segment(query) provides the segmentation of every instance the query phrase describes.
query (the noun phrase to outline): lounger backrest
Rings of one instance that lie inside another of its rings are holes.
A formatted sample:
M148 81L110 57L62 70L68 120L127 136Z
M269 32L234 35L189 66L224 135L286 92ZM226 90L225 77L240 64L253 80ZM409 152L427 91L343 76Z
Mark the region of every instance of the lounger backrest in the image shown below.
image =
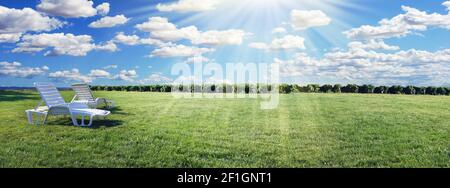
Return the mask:
M49 107L66 104L60 93L55 86L51 83L35 83L34 85L40 94L42 98L48 107Z
M78 100L84 100L90 102L95 102L95 100L91 91L89 87L89 85L85 84L74 84L73 83L72 88L75 92L78 98Z

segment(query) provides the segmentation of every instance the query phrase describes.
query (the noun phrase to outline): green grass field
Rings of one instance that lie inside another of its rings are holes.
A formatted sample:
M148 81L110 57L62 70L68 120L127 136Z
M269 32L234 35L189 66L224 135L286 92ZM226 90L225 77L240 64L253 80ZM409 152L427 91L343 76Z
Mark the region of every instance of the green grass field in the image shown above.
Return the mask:
M98 120L93 128L72 127L69 118L52 118L48 125L43 126L27 125L24 110L33 108L41 98L34 92L0 91L0 167L7 167L450 167L450 96L370 95L350 94L297 94L281 95L279 108L272 110L260 110L260 101L256 99L175 99L168 93L105 92L97 92L94 94L115 100L118 106L108 120ZM72 92L67 91L62 93L68 102L73 96Z

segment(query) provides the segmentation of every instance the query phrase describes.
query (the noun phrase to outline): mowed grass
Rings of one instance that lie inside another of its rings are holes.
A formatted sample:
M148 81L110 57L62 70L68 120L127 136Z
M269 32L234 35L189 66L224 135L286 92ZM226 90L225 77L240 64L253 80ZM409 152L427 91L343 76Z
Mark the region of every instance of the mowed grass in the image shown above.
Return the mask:
M48 125L43 126L27 125L24 110L33 108L41 98L34 92L0 91L0 167L7 167L450 167L450 132L450 96L370 95L350 94L297 94L281 95L279 108L272 110L261 110L259 99L176 99L166 93L111 92L96 92L95 95L115 100L118 106L107 120L95 121L95 127L89 128L74 127L68 118L52 118ZM68 102L74 94L66 90L63 94Z

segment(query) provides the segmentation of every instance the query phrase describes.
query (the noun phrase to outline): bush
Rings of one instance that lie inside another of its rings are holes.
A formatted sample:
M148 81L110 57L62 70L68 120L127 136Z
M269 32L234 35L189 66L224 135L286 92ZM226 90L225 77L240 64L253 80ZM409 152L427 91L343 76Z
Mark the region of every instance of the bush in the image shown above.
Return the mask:
M436 90L436 94L439 95L446 95L447 93L447 89L443 87L438 87Z
M141 90L140 86L133 86L129 89L132 91L136 91L140 92Z
M353 84L349 84L347 85L342 88L342 92L347 93L358 93L359 87L357 85Z
M390 94L402 94L403 90L403 87L398 85L394 86L389 87L388 92Z
M325 84L321 86L317 84L309 84L305 86L301 86L296 84L280 84L278 87L280 93L288 94L294 92L305 92L310 93L314 92L331 93L331 92L338 93L377 93L382 94L386 93L393 94L424 95L422 94L433 95L450 95L450 88L446 87L423 87L409 86L403 87L398 85L390 86L392 87L380 86L376 87L372 85L364 85L360 86L353 84L349 84L343 87L339 84L332 85L328 84ZM267 93L272 91L272 85L268 84L236 84L232 85L228 84L210 84L198 85L190 84L188 85L177 85L173 87L178 87L181 92L188 87L187 91L194 92L206 92L229 93L238 91L242 93ZM91 90L96 91L125 91L148 92L170 92L172 91L172 85L147 85L145 86L91 86Z
M416 94L416 90L415 90L414 86L407 86L403 88L403 93L410 95L412 95Z
M303 88L300 86L296 84L292 85L292 92L298 93L303 92Z
M341 88L343 87L339 84L335 84L332 89L333 92L336 93L341 93Z
M425 92L427 93L425 94L432 95L436 95L437 93L437 88L435 87L427 87Z
M314 85L309 84L306 86L302 87L303 92L305 92L310 93L315 92L315 88Z
M422 95L426 94L426 88L424 87L414 87L415 90L417 95Z
M292 85L286 84L281 84L280 83L279 88L280 93L287 94L291 93L292 91Z
M320 92L327 93L331 93L333 88L333 86L328 84L324 84L326 85L322 85L320 88Z
M362 85L361 87L360 85L359 92L362 93L374 93L374 89L375 87L371 85Z
M387 93L388 89L388 87L384 86L379 86L374 88L374 93L383 94Z
M99 90L99 86L93 86L89 88L93 91L98 91Z

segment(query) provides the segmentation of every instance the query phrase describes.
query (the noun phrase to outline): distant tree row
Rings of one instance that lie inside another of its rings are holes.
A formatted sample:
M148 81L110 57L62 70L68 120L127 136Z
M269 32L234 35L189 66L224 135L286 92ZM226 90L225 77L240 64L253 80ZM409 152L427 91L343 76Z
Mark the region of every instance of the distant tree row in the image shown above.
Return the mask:
M278 87L280 93L286 94L293 93L359 93L394 94L421 95L450 95L450 87L428 87L406 86L401 86L397 85L391 86L384 86L362 85L349 84L345 86L341 86L340 84L331 85L327 84L323 85L313 84L302 86L295 84L280 84ZM178 91L193 92L218 92L229 93L233 92L238 93L262 93L272 91L271 85L261 84L237 84L233 85L221 84L207 84L203 85L177 85L175 86ZM92 86L91 89L95 91L125 91L148 92L172 92L172 85L143 85L141 86Z

